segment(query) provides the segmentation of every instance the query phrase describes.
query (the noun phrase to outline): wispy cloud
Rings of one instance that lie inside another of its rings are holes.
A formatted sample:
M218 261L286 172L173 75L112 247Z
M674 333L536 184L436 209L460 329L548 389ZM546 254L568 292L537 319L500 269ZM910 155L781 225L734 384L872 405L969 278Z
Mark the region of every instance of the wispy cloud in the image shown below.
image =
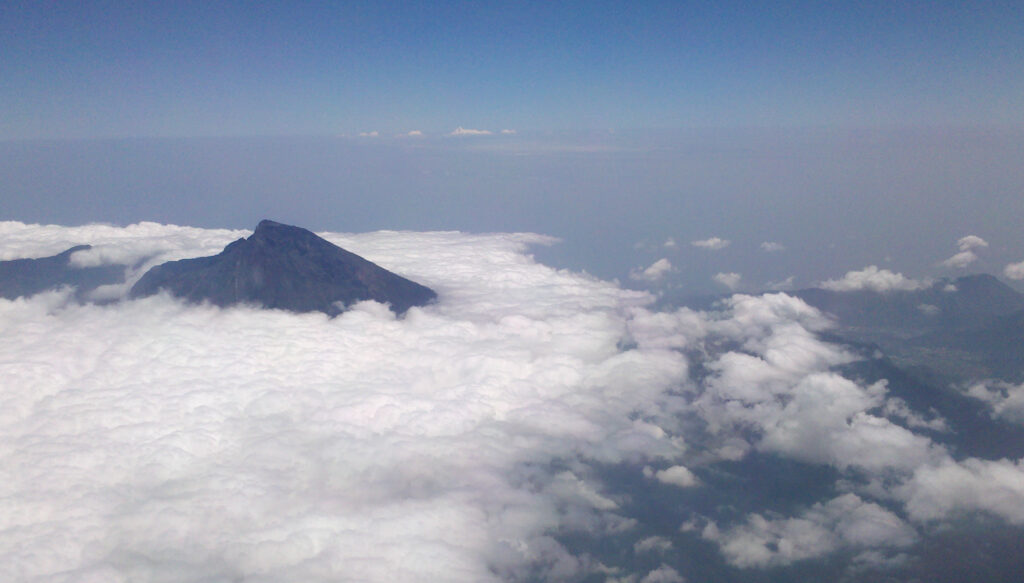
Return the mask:
M674 270L670 261L666 258L661 258L646 268L640 271L635 271L631 273L631 279L640 280L650 282L657 282L662 280L666 275Z
M461 125L447 135L452 136L475 136L490 135L493 133L489 130L465 128L464 129Z
M770 253L780 252L786 249L783 244L776 242L762 242L759 247L764 251Z
M735 290L739 284L742 278L741 274L733 272L729 272L727 273L718 273L713 276L712 280L721 285L731 290Z
M691 241L691 245L693 246L710 250L719 250L729 246L731 242L726 239L722 239L718 237L712 237L707 239Z

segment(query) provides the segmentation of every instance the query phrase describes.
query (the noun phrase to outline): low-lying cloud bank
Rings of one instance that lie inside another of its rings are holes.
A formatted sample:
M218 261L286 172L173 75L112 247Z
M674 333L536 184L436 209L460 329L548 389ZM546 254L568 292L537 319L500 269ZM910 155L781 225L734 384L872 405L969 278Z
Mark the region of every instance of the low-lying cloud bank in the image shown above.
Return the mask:
M833 291L845 292L850 291L872 291L882 293L893 291L913 291L929 287L933 283L927 280L916 280L886 269L879 269L875 264L858 271L847 272L841 279L824 281L819 284L821 288Z
M716 464L758 452L834 467L853 476L842 493L788 517L755 512L731 522L704 515L697 536L712 540L736 566L767 567L850 548L887 560L917 540L919 526L967 509L988 512L1024 524L1024 467L1014 461L957 460L909 422L905 404L889 397L885 383L863 384L834 372L857 357L817 336L829 323L819 312L789 295L734 296L714 312L651 311L651 296L589 277L536 264L526 247L552 241L540 235L380 232L360 235L322 234L335 243L438 291L439 302L398 319L381 304L360 303L340 316L184 305L165 296L99 305L78 305L66 290L0 304L0 578L15 581L335 581L503 581L534 577L549 581L611 571L596 557L568 552L557 536L571 529L619 535L637 527L592 471L596 464L633 464L653 482L686 492L704 487L700 474ZM1 223L0 248L7 258L50 255L81 242L95 247L75 260L83 265L128 263L128 283L160 261L212 254L247 233L157 225L62 227ZM672 566L664 565L630 580L684 580ZM659 546L637 533L638 549Z

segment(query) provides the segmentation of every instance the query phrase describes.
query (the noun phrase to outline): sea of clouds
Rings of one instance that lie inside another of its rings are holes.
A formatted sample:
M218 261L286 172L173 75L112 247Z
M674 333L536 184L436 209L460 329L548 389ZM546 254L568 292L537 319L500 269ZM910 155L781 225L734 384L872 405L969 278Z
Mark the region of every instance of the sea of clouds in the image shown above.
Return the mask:
M588 275L543 266L529 256L529 247L554 242L541 235L389 232L321 236L438 292L439 302L397 318L386 306L367 301L332 319L323 314L187 305L164 295L124 301L129 286L151 266L168 260L214 254L247 232L157 225L59 227L0 222L0 258L43 257L86 242L94 247L73 256L74 265L126 264L127 282L94 292L104 302L79 304L69 289L0 302L0 579L25 582L232 581L448 581L563 580L601 572L618 581L682 581L667 564L647 573L625 573L563 547L558 535L575 530L622 535L637 527L594 472L595 465L633 463L646 478L681 488L702 488L701 472L756 451L856 473L836 497L816 502L794 517L753 513L731 524L703 515L679 527L719 546L726 560L739 567L768 567L851 548L882 563L917 541L921 528L964 511L984 511L1024 525L1024 468L1019 460L956 459L920 429L942 426L887 395L886 383L862 384L834 371L857 356L818 337L830 321L790 295L734 296L711 312L651 310L653 297Z

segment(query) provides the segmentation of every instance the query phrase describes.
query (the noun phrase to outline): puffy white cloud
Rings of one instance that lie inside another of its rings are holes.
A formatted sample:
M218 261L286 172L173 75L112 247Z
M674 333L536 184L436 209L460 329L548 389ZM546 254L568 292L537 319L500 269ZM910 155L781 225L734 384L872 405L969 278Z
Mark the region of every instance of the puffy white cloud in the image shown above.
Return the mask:
M959 252L941 262L941 265L951 268L965 268L979 258L973 250L988 247L988 243L983 239L974 235L968 235L958 240L957 245Z
M697 485L699 482L695 475L686 466L676 465L665 469L656 471L649 467L645 467L643 471L644 475L649 478L653 478L663 483L685 488Z
M631 279L653 282L657 282L663 279L666 275L674 270L670 261L666 258L661 258L646 268L641 271L635 271L631 273Z
M675 248L677 247L677 243L673 237L668 237L662 245L666 248Z
M917 520L938 520L959 512L970 512L983 511L991 513L1018 525L1024 525L1024 460L1013 461L1005 459L994 461L971 458L958 462L947 458L938 463L920 467L909 482L900 488L899 493L906 501L906 508L911 517Z
M374 131L366 132L361 132L357 135L360 137L377 137L379 136L379 132L375 130Z
M988 247L988 243L983 239L975 235L967 235L967 236L960 238L957 243L958 248L962 251L966 251L972 249Z
M509 135L513 135L517 133L518 132L514 129L503 129L499 132L502 134Z
M1012 263L1005 266L1003 272L1004 276L1013 280L1020 280L1024 279L1024 261L1017 263Z
M420 137L425 136L423 132L419 130L411 130L405 134L405 136L410 137Z
M967 394L988 403L992 408L992 415L1014 422L1024 424L1024 383L1016 385L1002 381L992 381L975 383L968 389Z
M945 260L941 262L941 265L950 268L964 268L979 259L973 251L967 250L959 252Z
M906 547L918 540L915 530L893 513L874 503L864 501L855 494L844 494L824 504L816 504L801 516L794 518L767 518L759 514L749 515L746 523L722 532L715 526L704 529L704 537L718 543L727 559L734 565L742 567L762 567L788 564L798 560L819 557L835 551L841 547L868 549L875 548Z
M726 239L722 239L718 237L712 237L707 239L691 241L691 245L693 246L710 250L719 250L729 246L731 242Z
M247 579L333 581L339 574L358 580L496 581L532 564L567 577L587 564L568 555L547 533L574 525L615 529L616 505L585 472L538 473L552 460L581 457L611 464L627 459L673 459L684 449L659 423L669 410L667 390L684 382L688 365L655 324L632 325L652 298L599 280L538 265L524 253L526 245L550 241L535 235L481 235L383 232L364 235L325 234L329 239L440 292L440 303L398 319L383 306L367 301L340 316L184 305L163 296L102 306L69 304L67 292L1 302L0 409L0 548L5 556L0 575L5 580ZM166 256L202 255L236 238L237 232L198 233L155 224L124 229L115 237L100 225L73 230L28 225L3 234L27 250L106 238L104 245Z
M771 253L780 252L786 249L783 244L776 242L761 242L760 247L763 251Z
M709 335L739 342L739 349L722 352L702 364L710 373L693 404L714 434L721 436L723 447L743 454L744 446L735 442L738 435L748 435L749 447L803 461L874 472L911 471L946 454L928 439L873 413L887 402L885 383L862 386L831 371L832 367L852 361L854 357L837 346L821 341L814 333L830 325L820 313L798 299L782 294L772 294L759 297L735 295L726 304L730 311L708 325Z
M633 548L635 553L639 554L655 552L663 553L672 550L673 546L670 540L666 538L658 536L652 536L643 539L635 543Z
M721 285L731 290L735 290L742 278L741 274L733 272L726 273L718 273L713 276L712 280Z
M903 274L897 273L871 265L859 271L848 271L843 278L836 280L827 280L819 284L820 288L836 291L856 291L867 290L882 293L892 291L912 291L929 287L931 282L924 280L917 280L905 277Z
M488 130L465 128L464 129L461 125L447 135L451 136L471 136L490 135L493 133Z

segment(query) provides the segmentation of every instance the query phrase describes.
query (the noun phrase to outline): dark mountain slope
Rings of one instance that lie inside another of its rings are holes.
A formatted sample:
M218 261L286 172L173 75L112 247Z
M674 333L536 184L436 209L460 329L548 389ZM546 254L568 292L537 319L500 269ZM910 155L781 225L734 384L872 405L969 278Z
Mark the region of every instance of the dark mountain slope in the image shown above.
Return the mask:
M359 301L372 300L390 304L393 310L401 314L413 306L422 306L434 300L437 295L428 288L392 273L301 228L265 220L260 222L252 236L232 242L219 255L170 262L154 267L137 282L130 292L132 299L152 295L162 289L191 302L209 302L219 306L247 303L298 312L321 311L333 316L340 313L345 306Z
M71 265L70 260L72 254L78 251L90 249L90 245L79 245L53 256L35 259L19 259L0 262L0 297L11 299L23 296L29 296L63 286L74 286L79 299L89 291L103 285L124 282L124 265L113 265L93 267L78 267Z

